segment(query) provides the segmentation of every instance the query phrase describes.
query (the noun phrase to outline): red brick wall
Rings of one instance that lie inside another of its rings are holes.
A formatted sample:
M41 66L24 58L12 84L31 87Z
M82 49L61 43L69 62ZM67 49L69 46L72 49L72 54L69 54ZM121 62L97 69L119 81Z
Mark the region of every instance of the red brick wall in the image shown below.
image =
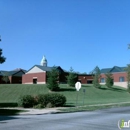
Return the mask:
M105 78L106 77L105 74L101 74L100 77L101 78Z
M125 81L127 81L127 73L113 73L113 76L114 82L119 82L119 77L124 77ZM105 74L101 74L101 78L105 78Z
M46 82L46 73L44 72L40 72L42 73L34 73L26 74L22 76L22 81L23 85L25 83L33 83L33 77L37 77L37 82Z
M127 73L117 73L115 74L114 75L114 82L119 82L119 77L124 77L125 81L127 81Z
M93 76L91 75L78 75L78 80L81 80L82 85L83 84L87 84L87 80L93 79Z

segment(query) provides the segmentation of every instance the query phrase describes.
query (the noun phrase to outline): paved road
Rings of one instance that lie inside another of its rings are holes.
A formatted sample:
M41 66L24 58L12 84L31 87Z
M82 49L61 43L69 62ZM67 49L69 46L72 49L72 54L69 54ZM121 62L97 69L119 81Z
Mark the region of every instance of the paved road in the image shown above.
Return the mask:
M119 130L118 126L117 125L118 121L123 119L126 121L130 120L130 107L123 107L121 108L116 108L101 110L90 112L79 112L75 113L59 114L52 114L36 115L32 115L14 116L0 116L0 130Z

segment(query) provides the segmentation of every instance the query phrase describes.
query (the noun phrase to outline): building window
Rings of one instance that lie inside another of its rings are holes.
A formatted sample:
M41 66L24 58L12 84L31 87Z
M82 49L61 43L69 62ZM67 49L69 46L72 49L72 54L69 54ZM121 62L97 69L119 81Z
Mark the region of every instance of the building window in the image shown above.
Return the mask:
M101 78L100 82L103 83L105 83L105 78Z
M125 81L124 77L119 77L119 82L124 82Z

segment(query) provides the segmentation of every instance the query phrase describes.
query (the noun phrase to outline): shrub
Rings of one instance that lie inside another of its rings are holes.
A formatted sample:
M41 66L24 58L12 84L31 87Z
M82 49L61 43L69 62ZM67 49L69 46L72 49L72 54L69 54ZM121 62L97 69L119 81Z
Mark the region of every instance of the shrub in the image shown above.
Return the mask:
M42 104L43 107L46 107L47 101L47 97L46 99L45 94L40 94L37 96L37 100L38 104Z
M48 108L50 108L55 107L51 104L53 103L49 103L45 106Z
M45 107L41 104L38 104L33 107L34 108L39 108L37 109L43 108Z
M48 93L50 94L38 95L38 104L41 104L45 107L56 107L63 106L66 102L66 97L64 95L56 93L50 93L52 94Z
M23 107L26 108L30 108L37 104L37 103L33 96L29 95L25 95L21 97L20 98L18 102L18 105Z
M48 95L49 97L50 102L49 100L49 102L56 107L63 106L64 105L66 101L66 97L64 95L60 94L53 93L53 94Z
M64 95L56 93L51 93L47 94L39 94L39 95L34 97L30 95L25 95L21 97L20 98L18 104L20 106L26 108L32 108L30 107L38 108L42 108L49 107L47 108L54 107L58 107L63 106L66 102L66 97Z

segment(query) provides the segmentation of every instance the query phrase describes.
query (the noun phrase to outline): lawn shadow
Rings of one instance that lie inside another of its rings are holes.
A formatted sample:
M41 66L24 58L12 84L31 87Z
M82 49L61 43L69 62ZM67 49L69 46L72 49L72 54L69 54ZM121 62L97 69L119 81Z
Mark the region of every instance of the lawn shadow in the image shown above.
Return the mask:
M116 88L112 87L107 89L110 90L120 92L124 92L128 91L120 88Z
M0 103L0 107L17 107L18 105L18 103Z
M75 105L67 104L62 107L75 107Z
M11 109L4 109L0 108L0 115L4 116L11 115L18 115L19 113L25 111L23 110Z
M82 87L92 87L92 85L82 85Z
M106 87L102 86L104 87L100 87L99 89L106 90L108 90L120 92L126 92L126 90L121 88L113 87L109 87L111 88Z
M108 90L108 88L104 88L100 87L99 89L106 90Z
M67 91L76 91L76 89L74 88L61 88L57 91L64 91L62 92Z
M102 87L102 85L98 88L104 90L108 90L108 87L107 87L103 85Z

